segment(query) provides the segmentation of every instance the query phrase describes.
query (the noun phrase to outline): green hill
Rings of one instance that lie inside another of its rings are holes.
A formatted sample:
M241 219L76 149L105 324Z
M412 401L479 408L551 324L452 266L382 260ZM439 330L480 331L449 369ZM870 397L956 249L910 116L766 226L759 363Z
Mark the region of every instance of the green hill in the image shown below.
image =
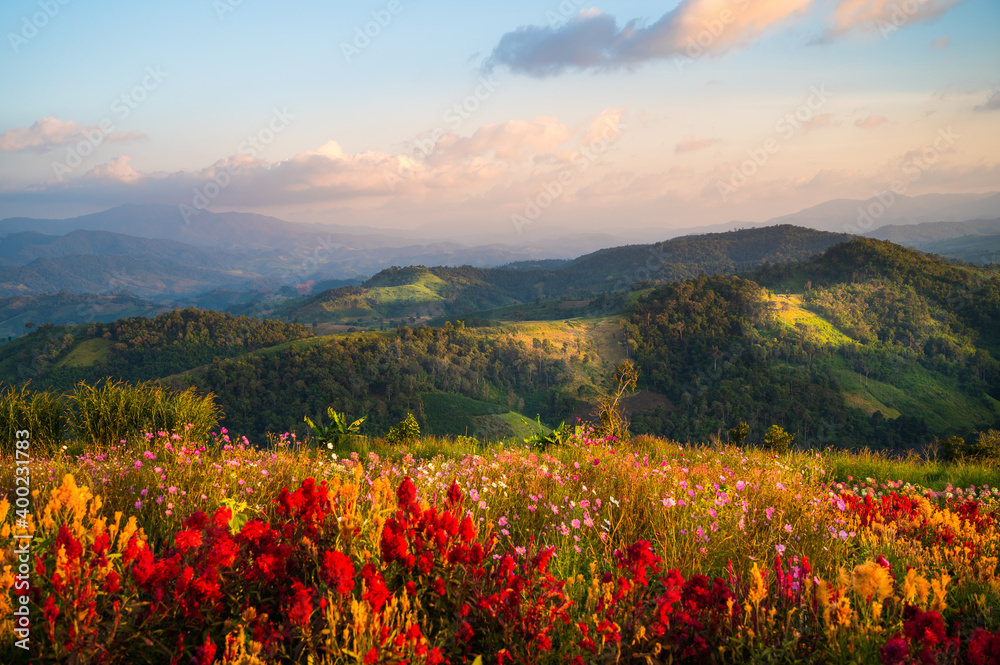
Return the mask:
M359 286L331 289L275 313L286 320L351 325L359 328L398 323L422 323L442 317L466 316L475 311L502 309L483 316L512 320L517 312L532 308L540 319L566 318L583 314L608 314L620 310L624 303L619 296L645 287L708 274L733 274L771 263L805 260L852 236L823 232L788 225L684 237L654 244L618 247L594 252L571 261L523 262L507 267L488 269L467 266L426 268L422 266L386 269ZM588 303L603 294L604 298L589 308L571 312L539 314L531 305L554 300Z
M354 417L367 416L366 432L381 434L411 411L429 433L506 437L530 432L520 414L539 414L549 425L589 414L618 362L631 357L639 366L642 392L626 402L635 430L692 441L721 435L742 420L751 425L751 441L774 423L796 433L799 445L912 449L942 436L963 435L1000 423L1000 270L953 262L869 238L837 243L814 257L783 264L756 261L753 257L811 252L810 243L828 243L834 236L777 229L746 236L753 247L739 247L739 231L692 243L689 256L716 257L722 274L751 265L741 276L724 274L669 281L653 289L647 279L629 284L642 289L574 299L525 298L539 290L538 276L584 269L568 265L554 270L408 267L386 270L357 287L336 288L295 303L299 317L323 315L349 324L358 313L394 330L317 335L300 325L193 310L72 327L45 327L0 347L0 381L66 389L76 381L111 377L135 381L157 378L174 388L193 386L216 395L230 429L256 437L268 431L302 430L302 415L318 416L330 405ZM610 250L587 257L591 284L628 272L628 252L649 252L649 247ZM404 321L429 319L431 312L441 312L439 327L400 325ZM679 262L669 270L691 270L694 263ZM768 249L766 238L782 242Z

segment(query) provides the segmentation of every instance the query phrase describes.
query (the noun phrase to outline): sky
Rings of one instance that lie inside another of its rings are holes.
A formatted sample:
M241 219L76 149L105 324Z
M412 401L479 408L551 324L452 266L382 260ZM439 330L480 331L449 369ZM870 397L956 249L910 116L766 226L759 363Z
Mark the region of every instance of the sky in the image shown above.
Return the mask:
M994 0L687 0L662 2L549 0L490 3L371 0L355 3L247 0L177 0L169 3L63 0L8 0L0 5L0 216L69 217L128 203L174 204L182 214L234 210L273 215L287 220L404 229L447 229L458 235L480 231L525 239L547 229L681 228L731 221L761 221L836 198L866 199L894 187L907 195L998 191L1000 185L1000 4Z

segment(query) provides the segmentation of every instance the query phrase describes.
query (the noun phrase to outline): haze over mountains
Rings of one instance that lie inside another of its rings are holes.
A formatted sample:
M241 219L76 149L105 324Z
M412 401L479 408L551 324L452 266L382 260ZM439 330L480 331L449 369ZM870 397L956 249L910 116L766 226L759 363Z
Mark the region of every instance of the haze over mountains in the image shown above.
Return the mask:
M837 233L863 233L923 250L972 261L993 262L1000 247L1000 193L881 197L863 201L840 199L760 223L735 222L692 229L672 229L666 221L661 229L610 229L606 234L574 234L571 230L543 225L504 237L469 229L457 243L441 228L427 227L414 231L299 223L251 213L204 211L187 219L176 207L160 205L126 205L75 218L54 220L18 218L0 219L0 297L33 296L57 292L106 294L123 293L180 305L205 297L214 305L313 293L332 286L356 283L390 266L528 266L565 267L570 259L639 242L661 242L671 237L788 224ZM579 282L580 275L569 269L561 279ZM865 211L871 211L868 223L858 224Z

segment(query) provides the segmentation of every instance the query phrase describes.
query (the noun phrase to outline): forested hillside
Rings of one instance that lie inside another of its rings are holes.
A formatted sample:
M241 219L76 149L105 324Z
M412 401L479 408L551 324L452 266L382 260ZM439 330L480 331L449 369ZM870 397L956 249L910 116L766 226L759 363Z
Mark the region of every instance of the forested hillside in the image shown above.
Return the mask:
M398 268L384 271L361 286L335 289L310 300L312 308L353 306L391 330L315 336L307 326L194 310L73 327L43 327L0 348L0 381L66 390L79 380L95 381L105 376L132 381L159 379L178 389L191 386L216 394L230 430L260 438L268 431L302 430L302 415L319 416L329 405L354 417L367 416L365 431L380 434L412 411L427 431L505 436L512 432L502 419L516 411L549 423L591 414L618 362L630 356L639 365L641 393L626 401L635 431L699 441L747 421L753 442L773 423L797 434L799 445L912 449L945 436L965 435L1000 424L1000 365L997 361L1000 323L1000 273L994 269L951 263L882 241L855 238L805 262L763 265L742 275L704 275L651 288L647 280L633 285L642 289L577 301L519 301L508 294L531 287L532 270L499 271L510 281L498 285L495 272L474 268ZM436 327L403 325L390 320L427 304L465 312ZM475 309L510 302L499 309Z

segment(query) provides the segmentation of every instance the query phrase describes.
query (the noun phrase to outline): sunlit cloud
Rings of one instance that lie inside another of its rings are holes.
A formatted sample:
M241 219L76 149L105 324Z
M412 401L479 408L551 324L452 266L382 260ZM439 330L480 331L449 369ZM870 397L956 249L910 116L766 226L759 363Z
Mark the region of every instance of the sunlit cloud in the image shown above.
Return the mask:
M105 141L111 142L118 141L138 140L147 138L144 134L137 132L109 132L108 126L87 126L74 121L66 121L53 117L45 117L26 127L13 128L0 133L0 152L33 152L37 154L43 154L59 147L83 141L88 141L95 145Z
M720 54L753 42L772 26L804 13L813 0L776 0L758 3L747 0L683 0L680 5L649 25L636 18L620 28L614 16L592 9L583 10L562 25L554 26L525 26L503 35L485 63L487 69L503 66L515 72L541 77L556 75L568 70L608 70L634 67L645 62L680 55L693 48L701 52Z

